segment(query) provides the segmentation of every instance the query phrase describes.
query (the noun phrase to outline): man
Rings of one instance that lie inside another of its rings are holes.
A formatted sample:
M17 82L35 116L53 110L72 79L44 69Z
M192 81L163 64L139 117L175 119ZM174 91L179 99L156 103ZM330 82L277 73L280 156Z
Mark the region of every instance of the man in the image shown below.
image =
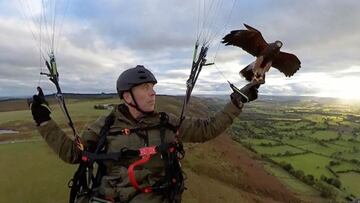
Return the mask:
M90 198L96 197L98 201L121 202L181 202L181 195L184 189L184 181L179 161L179 154L183 154L181 142L204 142L214 138L223 132L241 112L244 102L255 100L257 96L257 85L249 84L241 89L243 95L236 92L231 94L231 101L227 103L223 109L210 118L204 119L187 118L183 121L181 127L177 126L179 122L176 117L155 111L156 94L153 88L157 81L153 74L143 66L139 65L123 72L117 80L117 92L124 103L117 106L111 113L113 121L109 127L104 148L107 155L123 152L118 161L110 160L104 161L105 173L102 177L98 187L94 189L93 194L77 198L78 202L88 202ZM50 117L50 111L42 103L38 96L34 94L34 102L31 108L34 119L41 135L52 149L66 162L74 164L81 161L81 152L74 141L70 139L66 135ZM81 139L87 151L93 151L96 147L108 116L100 118L88 126L86 130L81 134ZM156 149L157 153L153 153L151 156L142 158L137 155L127 156L125 152L139 151L143 153L145 149ZM248 97L248 101L244 96Z

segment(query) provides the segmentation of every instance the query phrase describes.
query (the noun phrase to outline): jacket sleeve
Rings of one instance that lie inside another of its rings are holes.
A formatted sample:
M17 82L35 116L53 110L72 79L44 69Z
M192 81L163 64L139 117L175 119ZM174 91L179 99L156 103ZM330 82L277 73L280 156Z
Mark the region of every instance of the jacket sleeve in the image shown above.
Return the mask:
M226 130L232 123L235 118L241 113L242 109L237 107L230 101L225 106L222 110L218 112L213 116L206 119L185 118L181 126L179 131L181 138L182 142L204 142L212 139L216 137Z
M39 133L58 156L64 161L72 164L79 163L81 158L81 151L77 147L73 139L68 136L53 120L50 120L42 126L41 124L38 128ZM105 120L105 117L101 117L93 123L85 128L85 130L81 133L80 137L85 148L90 148L98 141L99 135L100 130Z

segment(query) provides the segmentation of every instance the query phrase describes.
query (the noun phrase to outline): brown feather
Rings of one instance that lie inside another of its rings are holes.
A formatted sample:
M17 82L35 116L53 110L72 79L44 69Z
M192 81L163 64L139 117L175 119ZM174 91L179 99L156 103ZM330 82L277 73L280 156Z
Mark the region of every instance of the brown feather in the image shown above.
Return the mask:
M264 39L259 31L252 27L245 24L244 23L245 27L249 30L236 30L232 31L227 35L224 37L222 43L225 43L225 45L230 45L237 46L241 48L252 55L256 57L258 57L263 50L268 46L268 44Z
M247 81L251 81L254 76L254 74L253 70L254 64L250 64L244 68L239 72L241 76L243 76Z
M280 52L278 56L273 60L272 65L274 67L284 74L289 77L293 75L299 70L301 66L300 65L301 63L297 56L296 56L293 54L288 53L284 52Z

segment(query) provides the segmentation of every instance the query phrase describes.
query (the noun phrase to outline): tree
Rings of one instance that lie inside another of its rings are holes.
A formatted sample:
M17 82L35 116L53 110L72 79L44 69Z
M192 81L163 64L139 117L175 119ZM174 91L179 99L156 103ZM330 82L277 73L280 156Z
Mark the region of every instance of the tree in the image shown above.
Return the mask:
M290 154L292 153L288 150L286 150L284 154L286 156L292 155Z
M304 182L310 185L313 185L314 183L314 176L312 175L306 175L304 178Z
M284 165L283 168L287 171L289 171L293 169L292 165L288 163Z
M330 167L331 166L337 165L341 164L337 161L332 160L332 161L329 162Z
M331 187L320 182L317 182L316 186L318 187L321 192L321 196L325 198L331 197L335 194L334 193Z
M341 184L340 180L334 178L333 180L332 178L331 184L340 189L341 185Z
M305 175L303 171L302 170L298 170L296 171L295 172L295 177L297 177L299 179L303 179Z
M323 175L322 174L320 178L321 180L326 182L327 181L327 177Z

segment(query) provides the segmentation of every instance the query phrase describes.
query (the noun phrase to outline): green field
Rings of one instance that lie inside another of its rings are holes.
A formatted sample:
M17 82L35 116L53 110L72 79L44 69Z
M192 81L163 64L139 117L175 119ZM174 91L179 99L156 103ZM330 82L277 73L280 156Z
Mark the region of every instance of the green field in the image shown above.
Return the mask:
M302 148L306 145L309 145L313 143L311 142L307 139L306 141L306 139L302 139L300 136L299 138L287 139L286 138L282 139L282 142L286 144L297 146L297 147Z
M360 167L360 125L358 116L360 112L360 105L349 104L341 102L327 100L321 101L308 100L290 101L291 100L271 103L267 102L254 104L256 111L246 113L245 119L247 124L245 129L241 122L237 122L236 135L241 135L246 142L241 143L252 144L251 148L260 155L267 155L267 158L276 163L285 162L291 164L295 171L299 170L303 171L305 175L313 175L317 180L321 182L320 177L323 176L334 178L341 176L341 183L343 180L347 188L356 187L346 182L353 176L356 181L359 174L355 172L350 173L346 175L342 173L336 174L338 172L352 170L358 171ZM334 195L341 198L350 195L349 189L339 190L331 185L327 185L337 191ZM277 144L264 146L261 142L262 139L272 140L276 140ZM280 156L279 153L287 151L290 156ZM360 193L355 190L354 195L360 198ZM306 152L305 154L295 155L290 154L301 152ZM339 164L329 165L331 161ZM335 174L328 170L329 166ZM260 133L259 129L264 129ZM278 113L273 112L282 112L282 114Z
M300 170L304 171L305 174L310 174L314 176L316 178L320 179L321 175L324 175L328 177L333 177L333 175L325 168L332 159L325 157L313 154L305 154L303 155L299 155L287 157L273 157L274 160L279 163L282 162L290 163L296 170Z
M268 163L264 163L265 168L273 175L280 179L282 182L282 183L291 188L299 193L304 195L305 194L309 196L318 196L319 194L319 192L317 190L310 186L304 183L292 176L286 171L279 167L273 164Z
M338 156L340 157L347 160L356 160L360 161L360 152L354 152L352 153L343 153L340 155Z
M255 145L267 144L271 144L274 145L280 143L278 142L273 140L265 139L258 139L254 138L252 139L241 139L241 142L250 144Z
M286 145L281 145L279 146L274 146L270 147L266 146L253 146L253 149L255 149L255 151L261 154L270 155L274 155L285 154L285 153L289 155L294 154L305 152L302 150L300 150L296 148Z
M310 144L299 146L301 149L310 151L314 153L318 153L323 155L327 155L330 156L335 153L338 152L336 149L333 149L329 147L326 145L322 145L317 143L311 142L308 143Z
M52 202L55 200L59 202L68 202L68 191L67 184L76 169L76 166L67 164L61 161L49 148L44 141L38 141L36 142L6 144L0 145L0 169L1 173L0 178L0 194L5 202L33 202Z
M80 118L85 119L84 123L88 121L92 118L97 117L104 114L104 110L94 110L94 104L118 103L120 101L115 98L113 99L109 99L89 101L79 101L67 100L68 103L71 103L71 105L68 105L68 109L72 117L76 120ZM5 112L0 112L0 124L11 122L15 122L32 121L31 111L27 109L28 110L24 110ZM65 122L65 118L58 104L55 103L54 105L51 105L52 113L52 117L60 123Z
M347 173L341 173L340 175L340 179L342 183L344 188L351 193L356 196L360 196L360 189L359 185L360 179L360 174L358 173L351 172Z
M276 129L291 131L298 130L302 128L305 128L311 125L312 125L312 123L307 121L304 121L300 119L295 119L291 120L291 118L289 121L277 120L272 120L277 122L275 123L274 123L273 127L278 128Z
M334 144L345 147L349 149L350 148L356 147L360 147L360 143L359 142L355 142L346 140L337 140L330 143L333 144Z
M340 145L330 142L332 143L326 143L326 144L329 148L334 149L338 152L351 152L349 153L353 152L353 149L355 148L348 146Z
M322 131L317 131L311 135L308 137L310 137L317 140L327 140L334 139L339 136L337 132L326 130L320 130Z
M347 162L338 162L341 164L337 165L331 166L331 169L336 172L342 171L355 170L360 170L360 166L356 164Z

